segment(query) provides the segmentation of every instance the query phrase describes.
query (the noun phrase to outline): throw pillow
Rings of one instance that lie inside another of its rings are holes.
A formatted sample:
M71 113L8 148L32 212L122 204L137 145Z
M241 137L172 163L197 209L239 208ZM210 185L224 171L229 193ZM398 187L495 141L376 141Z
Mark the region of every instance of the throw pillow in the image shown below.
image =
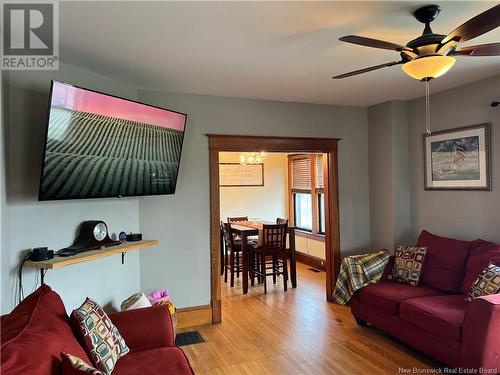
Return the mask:
M492 262L490 262L476 279L473 283L469 290L469 291L465 301L470 302L476 298L482 296L495 294L500 292L500 266L499 266Z
M104 375L104 373L94 368L78 357L62 352L62 375Z
M395 252L394 264L390 275L388 275L388 279L413 286L417 286L419 283L426 254L428 248L422 247L411 247L403 245L400 245Z
M95 367L107 375L111 374L118 359L128 353L129 349L116 327L108 316L96 302L88 298L82 305L82 306L72 312L72 320L78 324L74 324L78 328Z

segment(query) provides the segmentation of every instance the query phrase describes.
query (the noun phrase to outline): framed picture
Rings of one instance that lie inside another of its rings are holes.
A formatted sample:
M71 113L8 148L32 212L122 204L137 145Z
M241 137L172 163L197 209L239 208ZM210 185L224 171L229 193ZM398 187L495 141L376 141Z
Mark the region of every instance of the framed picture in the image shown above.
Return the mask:
M264 186L264 164L248 164L244 165L237 163L219 163L219 182L221 187L233 187Z
M490 123L435 132L430 135L424 134L424 161L425 189L430 190L491 190L490 138Z

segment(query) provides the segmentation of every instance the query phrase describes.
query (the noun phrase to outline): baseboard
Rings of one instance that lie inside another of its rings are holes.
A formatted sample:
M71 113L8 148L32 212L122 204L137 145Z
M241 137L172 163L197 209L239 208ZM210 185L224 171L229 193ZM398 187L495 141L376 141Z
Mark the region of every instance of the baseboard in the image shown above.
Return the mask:
M324 271L326 271L326 269L325 260L315 256L297 251L296 254L296 261L307 265L314 268Z
M176 316L177 321L176 325L177 329L181 329L203 325L212 324L212 309L211 305L204 305L202 306L198 306L182 308L178 308Z

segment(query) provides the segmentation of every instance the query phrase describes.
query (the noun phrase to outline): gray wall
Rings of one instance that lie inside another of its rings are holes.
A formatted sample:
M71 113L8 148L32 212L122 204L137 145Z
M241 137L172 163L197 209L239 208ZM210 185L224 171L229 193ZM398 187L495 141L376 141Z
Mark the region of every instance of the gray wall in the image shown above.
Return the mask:
M111 232L139 230L138 211L138 200L134 198L38 202L37 198L47 110L48 92L51 78L135 99L137 93L136 89L122 83L85 70L62 64L59 71L29 71L3 72L3 123L2 132L5 143L5 155L2 152L2 163L5 156L6 183L6 193L1 205L3 220L2 226L1 279L1 313L9 312L14 307L17 282L16 273L22 254L33 247L44 246L57 250L72 244L78 223L91 219L102 219L107 222ZM69 311L81 304L86 296L90 296L108 307L117 307L122 300L140 289L139 266L139 254L133 253L127 256L125 265L121 265L121 259L117 256L47 272L46 282L60 293ZM24 272L24 288L27 295L33 290L38 274L29 269Z
M151 249L141 253L141 286L146 292L159 287L167 287L180 307L202 305L210 303L209 180L208 147L207 133L274 136L340 137L339 160L341 248L343 255L366 250L370 243L367 122L365 108L342 107L276 102L152 91L139 91L139 100L190 114L189 115L177 190L174 196L146 197L141 199L139 205L141 230L147 237L160 239L160 249Z
M17 282L15 275L22 252L33 247L45 245L57 250L70 244L80 221L101 218L108 223L112 232L141 230L146 237L160 239L160 246L127 256L126 264L122 267L119 256L48 272L46 279L62 296L69 310L79 305L87 295L108 306L117 307L120 301L139 289L146 291L162 287L169 288L179 307L201 305L210 303L209 208L208 133L281 136L340 137L339 158L341 249L343 255L365 251L370 248L391 246L401 242L412 242L424 227L439 234L468 239L482 238L500 242L500 110L489 107L489 102L500 99L500 75L431 96L433 130L438 130L487 122L492 122L493 191L423 191L422 135L424 128L424 100L384 103L370 108L342 107L287 103L141 90L85 70L62 64L59 72L2 72L2 148L0 154L6 175L0 191L1 258L1 313L9 312L14 305ZM49 81L53 78L154 104L189 114L177 192L174 196L46 202L38 202L36 198L40 171ZM24 273L25 292L30 292L35 286L36 274L29 270Z
M400 102L392 101L373 106L368 108L369 164L370 198L370 220L371 246L376 249L385 248L392 250L399 243L407 243L410 232L409 192L408 152L407 117L406 102Z
M500 100L500 75L436 94L431 96L431 109L432 129L436 131L488 122L492 124L492 140L491 138L493 191L424 191L422 134L425 128L425 107L423 98L408 102L410 194L412 235L414 239L422 229L428 229L436 233L464 239L475 239L479 237L500 243L500 107L492 108L489 103L494 100Z

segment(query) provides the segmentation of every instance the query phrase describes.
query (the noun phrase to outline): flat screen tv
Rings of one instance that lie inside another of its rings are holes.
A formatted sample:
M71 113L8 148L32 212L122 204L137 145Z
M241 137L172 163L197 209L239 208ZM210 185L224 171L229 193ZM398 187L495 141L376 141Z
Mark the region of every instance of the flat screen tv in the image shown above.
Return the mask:
M49 99L49 106L43 162L39 194L39 200L48 200L137 196L175 193L187 115L177 112L141 103L56 81L52 81Z

